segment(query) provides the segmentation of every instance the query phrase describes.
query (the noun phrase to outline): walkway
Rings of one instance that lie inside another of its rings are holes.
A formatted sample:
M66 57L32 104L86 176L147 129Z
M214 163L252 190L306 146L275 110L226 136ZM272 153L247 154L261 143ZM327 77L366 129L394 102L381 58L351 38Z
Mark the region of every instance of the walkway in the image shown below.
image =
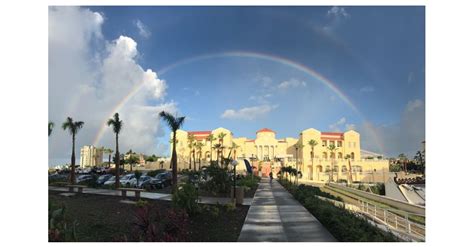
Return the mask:
M260 242L264 241L281 242L330 242L337 241L314 216L310 213L298 202L275 180L270 184L268 179L262 178L249 210L239 237L238 241L245 242Z
M89 194L105 195L112 196L121 196L121 191L106 189L84 188L82 193ZM141 192L141 197L154 200L160 200L171 201L172 199L171 194L160 193L148 192ZM199 203L204 204L216 204L218 203L222 205L231 202L231 198L206 197L199 197ZM54 191L58 191L68 193L68 188L62 187L49 186L48 189ZM251 205L252 198L244 198L243 205ZM135 198L135 193L133 192L127 192L127 197Z

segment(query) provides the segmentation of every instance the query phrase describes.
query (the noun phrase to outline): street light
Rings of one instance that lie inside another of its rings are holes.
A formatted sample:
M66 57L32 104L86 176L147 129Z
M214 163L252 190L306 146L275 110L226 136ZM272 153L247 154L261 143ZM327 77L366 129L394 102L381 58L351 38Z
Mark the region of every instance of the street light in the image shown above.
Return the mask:
M231 164L234 168L234 186L233 190L234 202L236 202L236 166L238 165L238 161L234 160L231 163Z

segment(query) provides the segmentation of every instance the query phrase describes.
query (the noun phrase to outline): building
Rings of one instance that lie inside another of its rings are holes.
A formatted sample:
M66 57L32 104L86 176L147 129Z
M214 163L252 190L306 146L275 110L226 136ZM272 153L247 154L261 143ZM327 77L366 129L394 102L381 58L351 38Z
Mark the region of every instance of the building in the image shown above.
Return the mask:
M297 138L288 137L284 138L277 138L275 131L265 128L257 130L255 140L244 137L234 137L232 132L224 128L218 128L211 131L177 131L177 142L178 170L188 169L194 165L193 157L207 166L211 159L216 161L217 157L216 143L222 145L222 156L239 160L240 164L238 168L245 170L243 159L251 160L253 166L260 170L263 176L267 176L271 170L275 175L283 165L295 167L298 161L298 169L302 172L303 178L320 182L328 181L332 174L334 180L347 180L352 173L352 181L381 182L388 178L389 164L388 160L382 159L365 159L361 158L360 136L358 132L350 130L343 133L335 132L321 132L313 128L303 130ZM213 149L209 138L211 133L215 139L212 143ZM193 144L202 142L200 150ZM313 147L308 143L313 140L317 143ZM352 168L349 173L349 165ZM219 135L224 135L220 139ZM194 143L189 142L194 139Z
M97 166L102 164L103 162L103 151L101 148L97 148L91 145L92 146L84 146L81 148L80 159L80 166L81 168Z

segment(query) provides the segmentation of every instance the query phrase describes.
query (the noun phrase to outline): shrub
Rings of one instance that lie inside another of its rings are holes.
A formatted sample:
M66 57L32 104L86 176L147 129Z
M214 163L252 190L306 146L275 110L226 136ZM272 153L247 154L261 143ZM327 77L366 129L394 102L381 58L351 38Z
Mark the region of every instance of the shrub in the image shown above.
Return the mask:
M189 218L185 211L180 209L169 209L164 214L160 212L158 208L157 208L148 205L143 207L138 207L135 213L134 231L135 231L134 236L138 236L138 241L154 241L152 242L163 241L171 242L176 241L186 241L188 238Z
M66 220L66 208L64 204L60 207L50 202L48 213L49 218L48 225L48 235L49 241L54 242L58 241L62 242L67 241L77 241L76 229L77 223L76 221L70 222Z
M149 204L148 201L140 199L139 199L136 204L137 207L145 207Z
M230 212L235 211L236 207L234 203L232 202L230 202L224 205L225 211L229 213Z
M248 175L236 181L236 183L238 186L242 186L247 187L252 189L256 189L261 178L257 176Z
M215 206L211 206L209 209L209 211L210 215L214 218L218 218L220 213L219 207Z
M189 215L193 215L197 213L199 211L198 198L198 193L194 186L189 183L185 183L187 184L181 185L179 186L177 190L173 193L172 197L172 201L173 207L185 210Z
M399 241L393 234L387 233L370 224L366 219L361 218L347 210L338 207L329 202L320 199L314 196L315 193L324 196L325 192L321 192L318 188L313 187L312 189L305 185L295 186L287 182L283 182L284 185L293 196L329 230L334 237L340 241L349 242L365 242L372 241L376 242L389 241ZM332 195L328 198L335 199ZM340 198L336 198L336 200L340 200Z
M228 174L226 169L220 167L214 164L211 164L206 170L206 172L210 178L207 182L203 183L203 189L204 189L211 192L215 194L218 193L229 193L230 191L231 186L232 188L231 178Z

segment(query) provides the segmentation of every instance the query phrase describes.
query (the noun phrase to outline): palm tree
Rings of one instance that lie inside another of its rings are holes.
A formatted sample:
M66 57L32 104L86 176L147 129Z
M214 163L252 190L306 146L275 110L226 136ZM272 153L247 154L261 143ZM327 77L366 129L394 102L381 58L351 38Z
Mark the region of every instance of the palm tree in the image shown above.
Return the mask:
M113 132L114 134L115 132L115 140L116 144L115 155L115 188L118 189L120 185L119 179L120 171L120 161L119 144L118 140L119 138L119 134L123 126L123 122L119 118L119 114L115 113L112 118L107 121L107 126L112 126Z
M212 148L213 150L212 142L216 140L216 139L212 133L206 138L210 143L210 164L212 161Z
M214 148L217 152L217 157L216 161L217 159L217 164L219 164L219 157L220 151L222 147L222 145L220 144L216 144L215 143Z
M405 154L401 153L398 157L399 159L402 163L404 167L405 174L407 174L407 165L408 159Z
M312 168L314 171L314 147L319 144L318 143L316 140L312 139L308 142L308 145L312 146L311 147L311 162Z
M345 156L345 159L348 160L349 174L348 184L351 184L352 182L352 171L351 164L350 159L351 161L351 154L350 156L349 154Z
M196 147L198 151L199 166L199 170L201 170L201 165L202 151L202 147L205 145L201 142L198 142L196 146Z
M69 132L72 136L72 145L71 164L70 183L75 185L75 139L76 135L81 128L83 127L84 123L83 121L76 121L75 123L71 117L67 117L66 121L62 125L63 130L69 130Z
M52 132L54 125L54 123L53 122L49 122L48 125L48 135L49 137Z
M298 154L298 150L303 148L305 146L301 143L296 143L294 146L296 150L296 174L298 174L299 170ZM298 176L296 176L296 185L298 182Z
M188 147L190 152L189 153L189 170L191 170L192 156L192 155L194 151L193 147L195 140L195 138L193 134L189 134L188 137Z
M111 155L113 152L113 150L109 148L103 148L103 152L106 154L108 154L108 166L110 169L111 159Z
M224 161L223 157L224 159L223 154L224 145L223 141L224 143L224 138L227 134L222 132L220 133L219 133L218 137L221 147L220 146L221 150L221 162L222 164L221 165L223 166L223 159Z
M172 131L173 133L173 148L171 160L172 172L172 176L173 190L176 190L177 186L177 164L176 143L176 133L179 128L184 124L185 117L176 117L164 111L163 111L158 115L165 120Z
M231 149L233 150L233 158L235 161L236 157L236 155L237 149L241 146L239 146L235 143L233 141Z
M331 160L331 167L330 180L332 183L333 179L334 163L335 156L335 152L336 152L338 148L333 144L332 144L327 147L328 151L329 149Z

